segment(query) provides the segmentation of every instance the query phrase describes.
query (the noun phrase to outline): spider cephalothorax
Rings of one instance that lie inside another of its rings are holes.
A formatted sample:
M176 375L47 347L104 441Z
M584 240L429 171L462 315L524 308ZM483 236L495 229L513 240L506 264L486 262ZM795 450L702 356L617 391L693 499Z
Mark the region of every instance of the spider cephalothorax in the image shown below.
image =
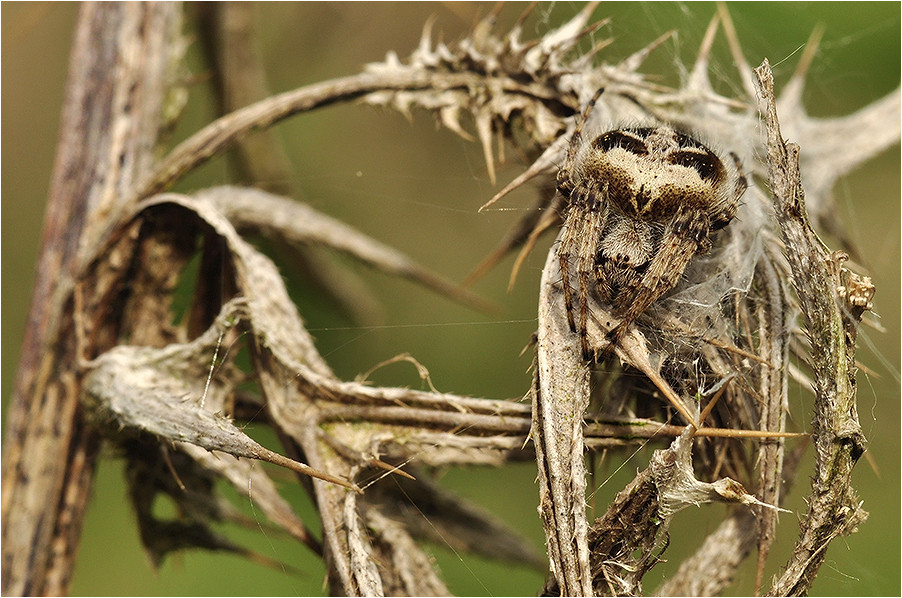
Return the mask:
M677 284L692 257L711 249L710 233L730 223L747 184L736 159L725 160L691 136L665 125L612 130L584 142L582 130L596 99L586 109L572 137L565 164L558 173L557 186L564 199L564 228L558 251L568 322L572 330L580 334L584 356L589 357L586 328L590 293L609 306L623 319L609 334L614 341L648 307ZM578 320L574 315L574 289L578 298Z

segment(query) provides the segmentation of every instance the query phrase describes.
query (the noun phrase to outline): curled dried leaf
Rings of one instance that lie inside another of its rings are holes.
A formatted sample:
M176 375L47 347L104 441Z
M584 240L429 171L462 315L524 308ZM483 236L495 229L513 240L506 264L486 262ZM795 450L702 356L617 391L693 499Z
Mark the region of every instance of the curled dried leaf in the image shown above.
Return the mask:
M200 375L214 350L220 329L215 327L194 342L184 345L174 344L161 349L142 347L118 346L95 359L85 381L84 405L89 416L99 428L121 432L125 429L152 435L169 442L185 442L211 451L215 450L235 456L263 460L292 470L359 491L351 481L334 476L278 454L260 445L235 426L225 414L209 410L203 403L205 397L204 376ZM230 319L236 315L237 304L226 304L221 320Z

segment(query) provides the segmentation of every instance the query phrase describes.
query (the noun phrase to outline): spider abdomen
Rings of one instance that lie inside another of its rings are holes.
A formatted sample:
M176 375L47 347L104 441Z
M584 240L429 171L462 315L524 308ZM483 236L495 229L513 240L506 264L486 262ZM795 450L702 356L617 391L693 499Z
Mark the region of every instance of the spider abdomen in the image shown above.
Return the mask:
M603 261L609 261L615 266L621 268L637 268L647 263L653 254L654 247L651 231L647 225L624 218L616 222L605 234L601 240L601 250L598 257Z

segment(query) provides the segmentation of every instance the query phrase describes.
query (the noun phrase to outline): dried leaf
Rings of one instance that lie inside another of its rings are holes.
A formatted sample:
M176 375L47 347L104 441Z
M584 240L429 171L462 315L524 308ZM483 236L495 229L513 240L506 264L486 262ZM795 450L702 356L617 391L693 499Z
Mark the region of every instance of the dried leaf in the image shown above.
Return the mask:
M570 331L555 288L560 276L555 264L558 259L555 251L550 251L541 281L539 300L539 325L536 362L536 378L533 400L533 420L532 439L535 445L539 474L539 507L545 531L552 571L562 595L592 595L588 541L588 525L585 512L586 475L582 426L582 416L590 403L589 366L583 359L579 337Z
M230 186L209 188L195 195L195 201L209 202L239 231L256 232L269 238L281 240L290 245L309 245L334 249L388 274L409 279L464 304L486 311L494 309L488 302L432 273L400 252L374 240L346 224L315 210L304 203L256 189Z
M211 451L216 450L235 456L263 460L349 488L356 488L350 481L322 472L273 452L258 444L240 430L222 413L208 410L204 404L206 398L202 372L209 357L214 352L220 328L215 326L197 340L186 345L173 344L161 349L120 345L101 355L92 364L92 369L86 377L84 403L89 416L99 428L120 432L125 429L153 435L170 442L187 442ZM235 314L235 304L228 304L221 320L231 319Z

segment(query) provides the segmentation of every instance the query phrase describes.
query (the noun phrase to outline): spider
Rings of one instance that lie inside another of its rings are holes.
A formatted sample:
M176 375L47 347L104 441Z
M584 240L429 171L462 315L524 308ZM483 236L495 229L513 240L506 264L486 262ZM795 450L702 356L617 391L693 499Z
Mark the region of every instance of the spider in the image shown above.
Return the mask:
M692 258L711 249L710 234L731 222L747 184L736 155L726 162L698 140L667 125L625 128L608 131L583 143L583 128L602 90L598 91L588 104L572 136L564 165L557 174L557 187L564 199L563 230L558 251L569 328L580 335L584 359L591 359L586 332L590 294L613 308L621 320L607 335L614 344L629 325L654 302L675 286ZM574 293L578 294L578 306L574 310Z

